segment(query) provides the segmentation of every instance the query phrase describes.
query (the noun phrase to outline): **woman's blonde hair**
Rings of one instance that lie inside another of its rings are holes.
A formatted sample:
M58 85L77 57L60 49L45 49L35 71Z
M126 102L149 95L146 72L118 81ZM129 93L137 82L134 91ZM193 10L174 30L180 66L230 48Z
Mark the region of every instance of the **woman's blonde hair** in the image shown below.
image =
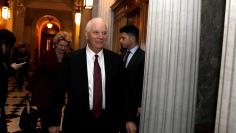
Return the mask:
M53 39L53 44L56 45L62 40L66 41L67 43L68 41L68 46L69 46L71 42L71 38L69 34L67 33L69 32L63 31L59 31L55 36Z

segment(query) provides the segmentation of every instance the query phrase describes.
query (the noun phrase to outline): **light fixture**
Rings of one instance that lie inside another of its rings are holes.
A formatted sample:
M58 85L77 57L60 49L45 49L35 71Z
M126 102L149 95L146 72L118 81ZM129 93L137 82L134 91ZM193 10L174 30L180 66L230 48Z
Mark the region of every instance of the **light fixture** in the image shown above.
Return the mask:
M93 5L93 0L84 0L84 8L87 9L92 9Z
M48 19L47 25L46 23L47 28L51 29L53 27L53 23L52 22L53 18L49 16L45 17Z
M9 5L7 1L8 0L5 0L3 5L2 8L2 18L5 19L11 18L10 17L10 12Z
M80 25L81 21L81 13L80 12L76 12L75 15L75 23L78 25Z
M47 28L51 29L53 26L53 24L49 21L47 24Z

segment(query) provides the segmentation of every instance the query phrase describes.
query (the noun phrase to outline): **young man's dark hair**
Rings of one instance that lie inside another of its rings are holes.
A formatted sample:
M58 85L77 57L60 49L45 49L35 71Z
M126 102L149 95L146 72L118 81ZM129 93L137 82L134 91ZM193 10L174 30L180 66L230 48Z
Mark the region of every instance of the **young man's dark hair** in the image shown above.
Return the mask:
M127 25L125 26L120 29L120 33L126 32L124 33L130 34L134 36L135 36L136 40L137 41L138 41L139 35L139 30L136 26L132 25Z

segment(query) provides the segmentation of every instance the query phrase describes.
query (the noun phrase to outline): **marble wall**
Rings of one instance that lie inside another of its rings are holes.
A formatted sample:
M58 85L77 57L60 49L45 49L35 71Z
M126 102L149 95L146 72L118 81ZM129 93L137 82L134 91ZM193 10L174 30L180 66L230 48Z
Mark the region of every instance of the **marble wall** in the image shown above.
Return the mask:
M201 20L201 24L200 47L199 70L198 78L197 101L196 113L195 122L195 133L214 133L214 126L216 111L217 97L218 93L219 79L220 70L221 56L222 47L224 22L225 6L225 0L202 0Z

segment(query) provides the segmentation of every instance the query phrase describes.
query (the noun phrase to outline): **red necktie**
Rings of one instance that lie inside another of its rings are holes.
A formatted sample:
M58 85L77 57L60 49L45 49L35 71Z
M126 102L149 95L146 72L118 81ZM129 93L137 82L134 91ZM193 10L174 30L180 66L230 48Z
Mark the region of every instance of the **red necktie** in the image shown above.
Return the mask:
M101 71L98 61L98 55L95 55L94 68L94 74L93 76L94 80L93 78L94 82L93 80L94 84L93 97L93 110L95 117L99 117L101 115L102 111L102 84Z

